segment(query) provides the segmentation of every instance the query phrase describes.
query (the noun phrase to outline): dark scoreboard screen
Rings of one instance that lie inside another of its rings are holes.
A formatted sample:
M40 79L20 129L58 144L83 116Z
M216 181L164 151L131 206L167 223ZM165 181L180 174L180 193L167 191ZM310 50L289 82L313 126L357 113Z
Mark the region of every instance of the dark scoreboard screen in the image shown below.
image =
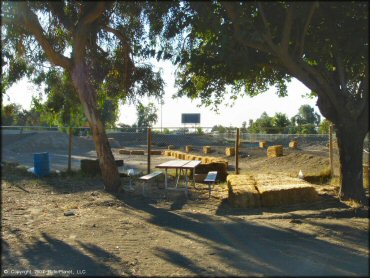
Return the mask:
M200 113L185 113L187 114L182 114L181 123L184 124L199 124L200 122Z

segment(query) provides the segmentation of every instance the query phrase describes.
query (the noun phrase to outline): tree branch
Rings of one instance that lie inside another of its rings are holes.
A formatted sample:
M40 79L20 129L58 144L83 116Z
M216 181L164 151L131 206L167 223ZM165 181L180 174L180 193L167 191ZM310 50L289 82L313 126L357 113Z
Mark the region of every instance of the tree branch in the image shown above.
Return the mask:
M348 92L346 84L345 79L344 69L343 62L338 52L337 52L335 56L336 64L338 72L341 88L342 91L347 94Z
M55 14L59 20L67 30L71 31L72 34L74 31L74 25L72 21L68 18L64 12L64 2L60 1L62 2L57 1L59 2L48 2L48 5L53 14Z
M92 23L100 17L103 12L107 9L107 4L111 5L110 6L114 3L110 2L100 1L98 2L86 2L90 5L94 4L94 7L82 17L79 21L77 25L84 26L85 26Z
M299 57L302 58L303 52L304 50L305 36L308 30L309 25L313 16L315 9L319 6L318 2L314 2L311 7L307 18L306 21L305 25L303 29L300 42L300 46Z
M241 17L236 9L234 9L233 3L227 2L225 1L220 3L224 6L226 12L231 19L233 24L234 30L234 34L236 38L242 45L267 53L271 52L271 50L263 44L257 42L253 42L249 40L248 40L240 35L242 34L239 23L238 17Z
M273 42L272 35L270 30L269 25L263 10L262 4L259 1L257 4L259 9L262 20L266 30L266 32L262 35L269 46L270 46L271 50L274 50L275 52L275 46Z
M73 48L73 58L75 63L80 63L85 56L86 52L85 48L87 43L87 37L90 31L92 25L96 20L100 18L104 11L110 8L113 4L113 2L101 1L97 3L96 2L84 3L90 5L95 5L89 9L76 24L76 31L73 38L74 39Z
M292 27L293 15L293 9L292 5L295 3L291 3L291 4L287 10L287 13L286 18L284 22L284 24L281 42L281 50L287 53L288 51L290 36Z
M24 2L19 3L20 12L20 16L16 16L16 18L12 19L5 17L2 18L3 23L8 24L13 24L17 25L26 31L30 32L36 39L44 51L51 63L66 69L70 68L71 64L70 59L59 53L54 50L52 45L46 37L37 17L27 6L28 5Z
M124 43L128 43L129 41L128 37L124 34L118 30L111 27L107 25L108 26L104 26L103 29L113 34Z

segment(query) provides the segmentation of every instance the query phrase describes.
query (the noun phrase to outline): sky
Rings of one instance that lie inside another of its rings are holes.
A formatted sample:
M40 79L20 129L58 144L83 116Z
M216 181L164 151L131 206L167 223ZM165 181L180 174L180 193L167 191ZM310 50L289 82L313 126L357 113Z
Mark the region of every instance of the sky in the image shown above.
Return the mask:
M192 101L185 97L178 99L171 98L177 92L174 83L175 79L174 74L175 69L169 61L161 62L152 61L156 69L161 69L165 83L165 92L164 103L161 107L156 99L152 98L146 98L139 100L146 104L150 102L155 103L158 109L158 120L154 127L181 127L181 113L201 113L201 121L200 126L205 127L210 127L217 125L240 127L245 120L248 123L250 119L256 120L264 112L271 116L278 112L284 113L290 118L298 113L298 110L301 105L307 104L313 107L318 114L323 118L316 105L316 99L309 99L302 96L311 91L299 81L294 78L288 85L288 97L279 98L276 94L276 89L272 88L268 91L255 97L246 97L238 98L232 107L220 106L219 113L217 114L209 108L203 107L197 107L201 100L196 100ZM22 79L21 81L9 88L3 99L4 104L14 102L22 105L24 109L29 109L31 103L32 95L38 95L42 89L29 83L26 79ZM131 125L137 121L136 110L134 105L121 105L120 110L118 123L130 124Z

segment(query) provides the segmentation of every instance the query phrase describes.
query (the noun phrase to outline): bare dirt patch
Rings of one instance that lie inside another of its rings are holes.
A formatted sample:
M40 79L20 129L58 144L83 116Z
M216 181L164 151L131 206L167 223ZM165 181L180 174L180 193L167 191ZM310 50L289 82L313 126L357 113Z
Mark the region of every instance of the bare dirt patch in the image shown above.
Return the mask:
M183 192L171 192L165 196L161 181L149 185L149 197L143 197L141 183L134 179L135 191L129 192L123 191L116 195L105 193L100 177L84 177L79 174L59 176L55 175L37 180L30 174L9 164L2 164L2 275L29 270L31 274L48 275L88 275L189 276L244 276L267 275L279 276L288 275L346 275L368 275L368 210L363 208L353 208L342 203L335 197L336 187L329 185L316 185L321 198L318 202L266 209L233 209L226 200L227 192L225 183L217 185L209 200L206 185L196 184L195 188L191 187L189 199L184 198ZM122 178L122 183L128 185L128 178ZM64 216L65 212L71 212L72 216Z

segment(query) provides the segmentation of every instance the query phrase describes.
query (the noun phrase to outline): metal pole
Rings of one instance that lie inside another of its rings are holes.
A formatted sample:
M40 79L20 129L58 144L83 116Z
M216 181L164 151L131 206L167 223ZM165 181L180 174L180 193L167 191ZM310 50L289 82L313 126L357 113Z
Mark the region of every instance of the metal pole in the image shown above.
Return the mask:
M161 101L161 134L162 132L162 107L163 103L161 99Z
M68 172L71 172L71 159L72 143L72 127L69 127L69 139L68 154Z
M333 126L334 125L330 124L329 129L329 155L330 169L331 177L335 176L334 175L333 168Z
M150 174L151 170L151 152L152 136L151 129L152 128L148 127L147 132L147 153L148 151L147 158L147 174Z
M239 150L240 130L238 127L236 130L235 147L235 174L239 174Z

